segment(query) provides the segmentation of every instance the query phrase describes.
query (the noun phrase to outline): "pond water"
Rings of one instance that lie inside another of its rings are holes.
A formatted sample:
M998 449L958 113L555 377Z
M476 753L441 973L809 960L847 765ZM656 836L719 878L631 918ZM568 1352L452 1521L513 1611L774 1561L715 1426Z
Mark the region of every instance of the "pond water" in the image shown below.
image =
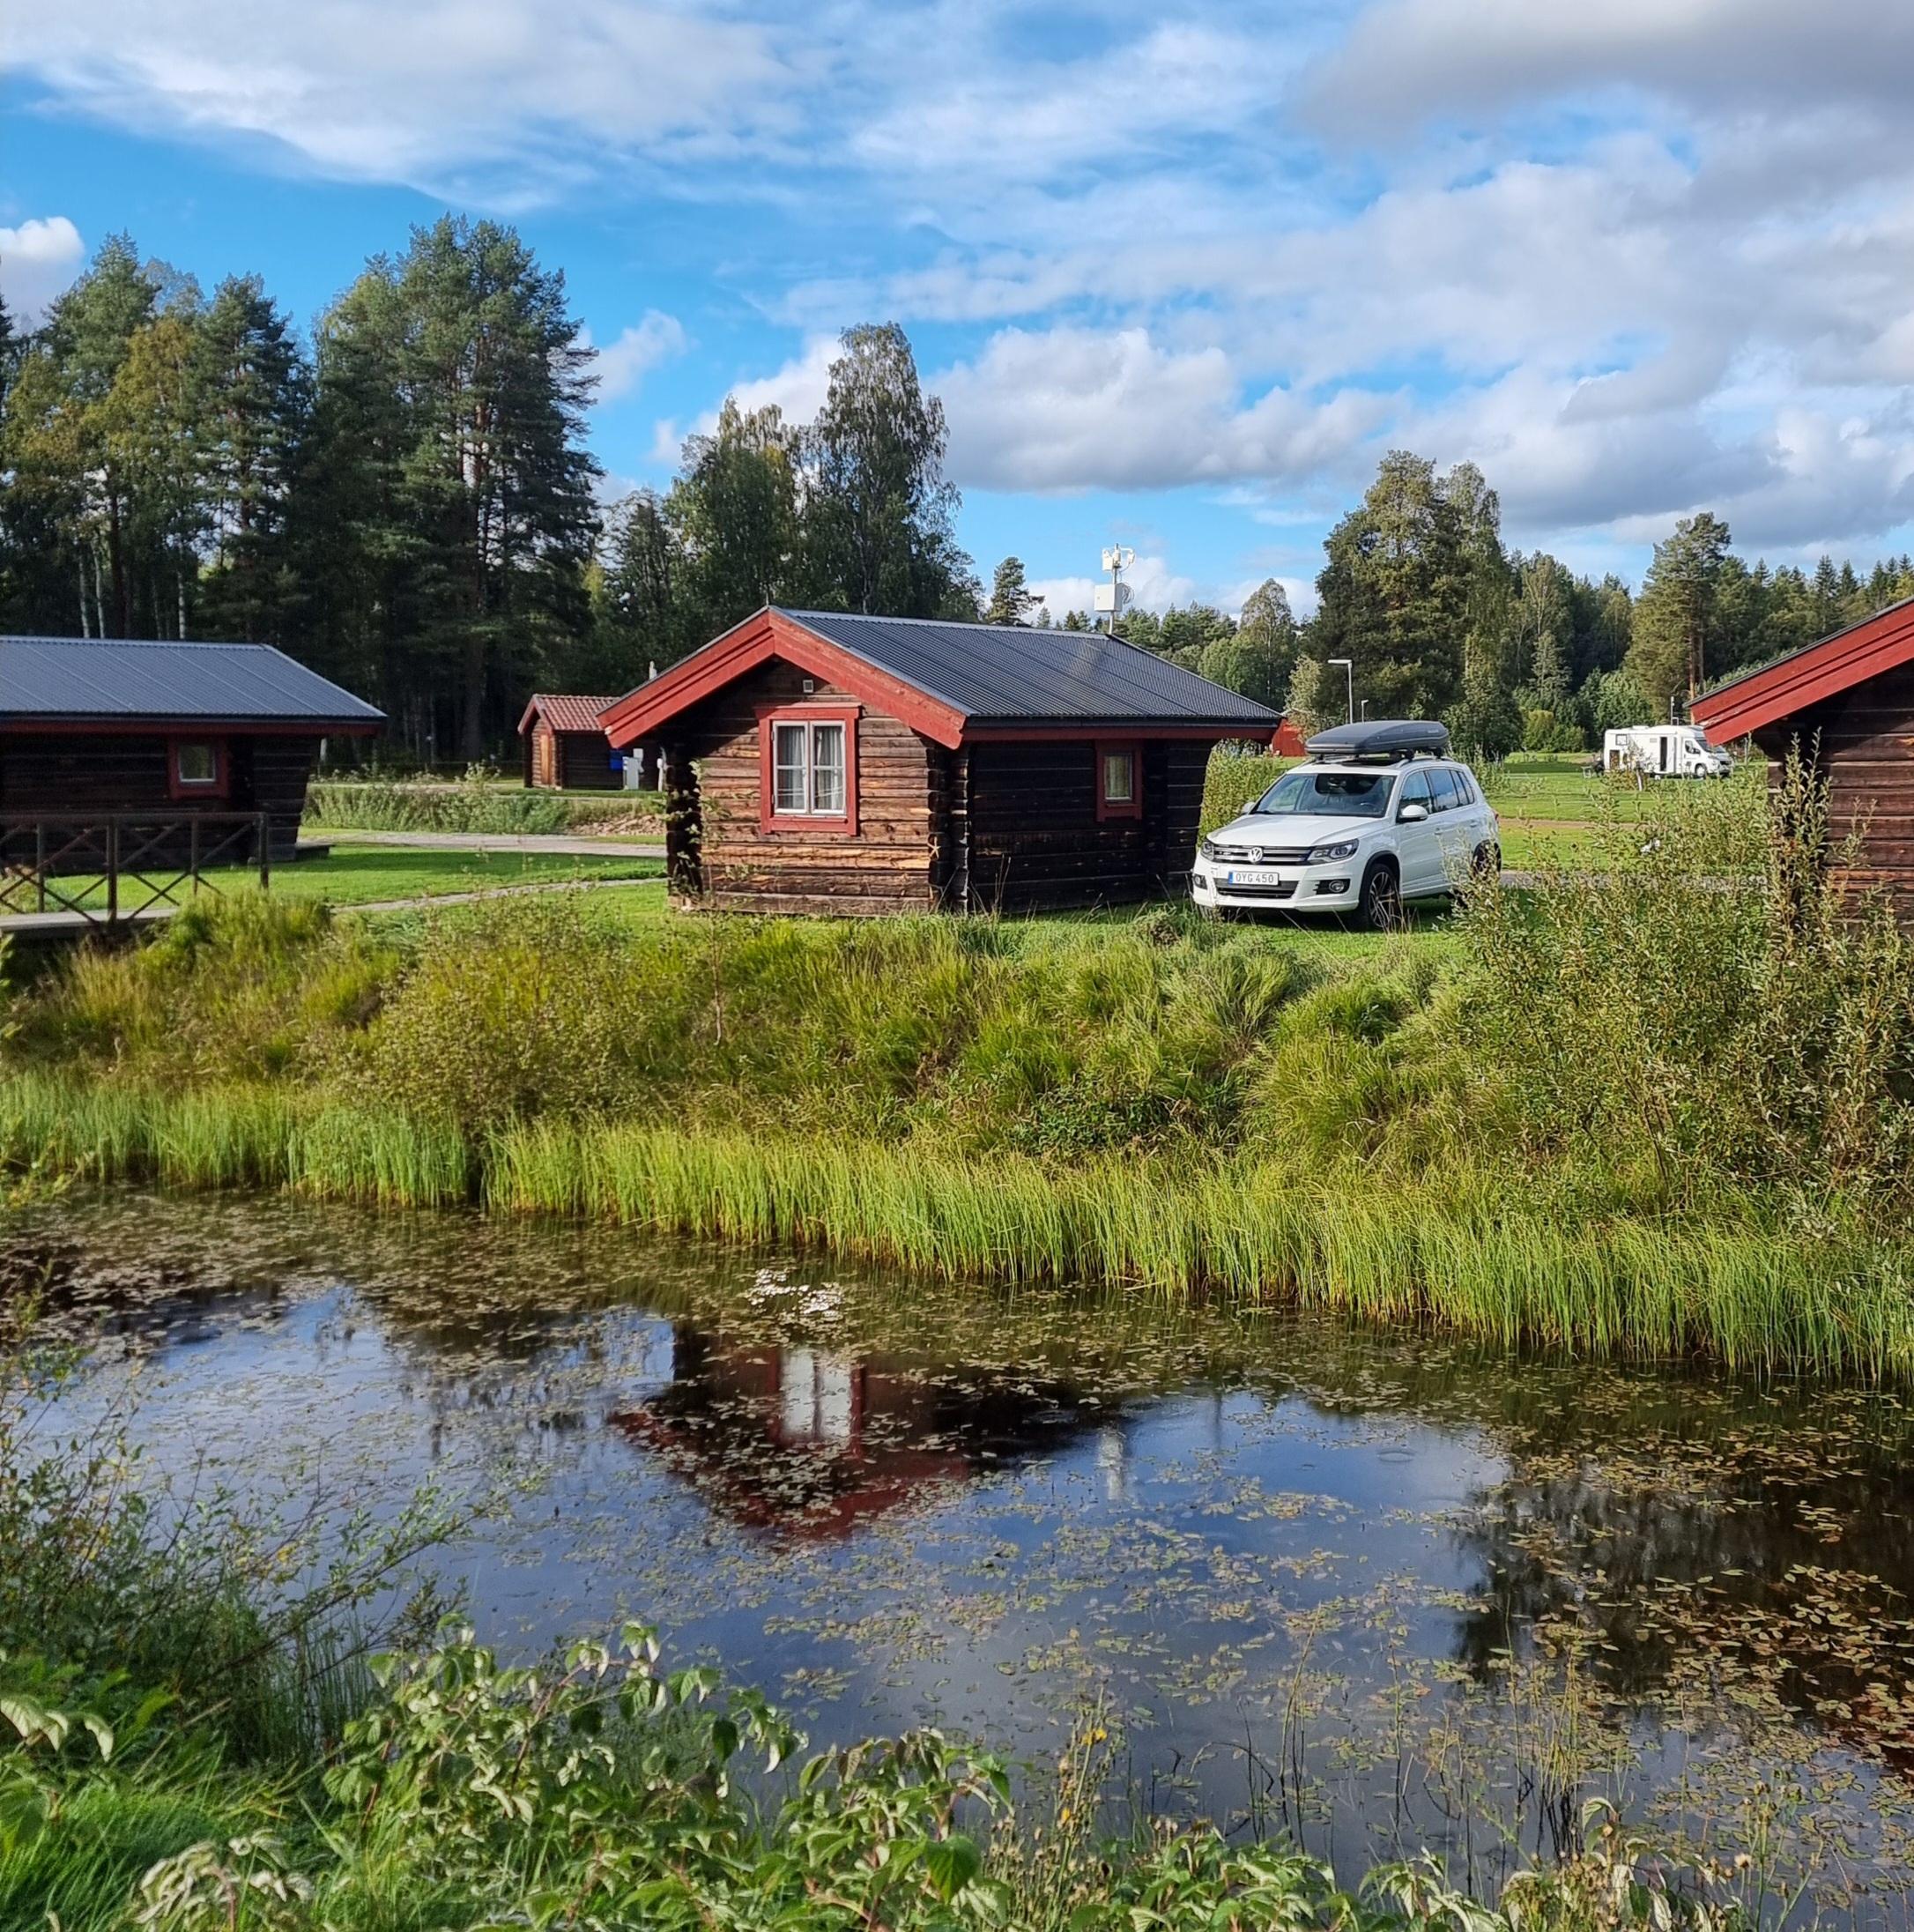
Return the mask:
M1568 1840L1593 1795L1727 1860L1746 1852L1770 1876L1774 1918L1914 1922L1913 1428L1896 1395L1740 1381L1714 1372L1563 1364L1269 1312L904 1280L801 1257L738 1257L612 1230L363 1213L292 1203L117 1197L33 1209L7 1235L87 1348L85 1365L40 1423L51 1438L127 1416L146 1481L182 1497L229 1489L257 1513L394 1512L424 1483L477 1514L423 1563L489 1640L522 1653L634 1616L659 1626L671 1656L713 1658L794 1712L814 1745L935 1721L1042 1765L1087 1713L1119 1737L1109 1803L1204 1811L1244 1832L1289 1832L1353 1876L1375 1859L1437 1844L1477 1883Z

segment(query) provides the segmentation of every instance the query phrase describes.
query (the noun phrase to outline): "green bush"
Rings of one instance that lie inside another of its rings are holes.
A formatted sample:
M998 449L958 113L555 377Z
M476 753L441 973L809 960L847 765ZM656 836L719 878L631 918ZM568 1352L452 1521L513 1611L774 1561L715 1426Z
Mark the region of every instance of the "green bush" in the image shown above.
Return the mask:
M1295 762L1250 751L1235 745L1223 745L1213 754L1207 769L1201 814L1201 830L1205 835L1242 814Z

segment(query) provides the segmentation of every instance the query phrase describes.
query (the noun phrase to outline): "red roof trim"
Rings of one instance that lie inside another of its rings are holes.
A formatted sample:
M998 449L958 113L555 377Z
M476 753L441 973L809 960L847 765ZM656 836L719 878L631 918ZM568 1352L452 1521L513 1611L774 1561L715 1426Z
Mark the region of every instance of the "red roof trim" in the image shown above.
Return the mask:
M612 704L600 719L614 748L623 749L642 739L657 737L671 719L764 663L778 658L835 685L872 709L896 717L923 735L953 749L962 740L965 715L768 607L754 614L658 677Z
M1908 599L1693 701L1690 717L1718 745L1729 745L1881 674L1914 661L1914 599Z

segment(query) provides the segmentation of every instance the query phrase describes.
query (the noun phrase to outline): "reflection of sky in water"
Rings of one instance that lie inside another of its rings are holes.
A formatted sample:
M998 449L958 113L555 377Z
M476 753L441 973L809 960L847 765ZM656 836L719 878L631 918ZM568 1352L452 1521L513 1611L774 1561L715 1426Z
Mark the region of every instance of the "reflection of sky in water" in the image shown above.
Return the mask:
M388 1508L428 1481L459 1497L508 1486L502 1505L430 1565L463 1594L483 1635L529 1649L634 1615L660 1625L671 1653L706 1652L796 1709L816 1743L933 1720L1042 1755L1092 1698L1121 1714L1139 1793L1234 1816L1260 1796L1325 1848L1348 1849L1401 1814L1416 1839L1443 1831L1456 1798L1398 1734L1455 1730L1463 1777L1517 1803L1527 1748L1548 1728L1495 1653L1532 1658L1529 1621L1561 1593L1580 1615L1599 1594L1622 1526L1649 1551L1643 1588L1691 1564L1697 1521L1762 1546L1729 1573L1795 1562L1793 1517L1695 1505L1686 1477L1613 1510L1609 1495L1547 1454L1550 1404L1593 1402L1597 1432L1678 1426L1737 1444L1777 1428L1769 1396L1703 1414L1687 1390L1474 1361L1467 1373L1543 1384L1522 1436L1450 1373L1411 1400L1403 1366L1415 1348L1278 1321L1235 1325L1228 1351L1154 1359L1147 1315L1118 1346L1092 1308L1050 1325L1026 1356L1011 1309L992 1356L938 1350L993 1334L989 1319L954 1329L928 1299L922 1338L867 1334L799 1269L783 1302L742 1263L705 1264L701 1287L648 1295L642 1282L477 1314L388 1283L389 1248L357 1252L350 1219L315 1219L293 1263L208 1297L146 1297L44 1424L64 1434L130 1392L151 1480L273 1500ZM1686 1775L1681 1812L1732 1839L1708 1781L1751 1759L1644 1638L1628 1664L1590 1653L1613 1694L1600 1720L1632 1771L1590 1752L1585 1789L1625 1784L1637 1798ZM1861 1780L1850 1802L1893 1827L1866 1760L1782 1713L1785 1757ZM1525 1844L1547 1843L1547 1807L1530 1793L1514 1819ZM1310 1774L1305 1799L1274 1776L1293 1752ZM1732 1456L1710 1451L1708 1482L1732 1481ZM1868 1507L1900 1522L1902 1498L1869 1494ZM1580 1553L1552 1565L1536 1554L1564 1541Z

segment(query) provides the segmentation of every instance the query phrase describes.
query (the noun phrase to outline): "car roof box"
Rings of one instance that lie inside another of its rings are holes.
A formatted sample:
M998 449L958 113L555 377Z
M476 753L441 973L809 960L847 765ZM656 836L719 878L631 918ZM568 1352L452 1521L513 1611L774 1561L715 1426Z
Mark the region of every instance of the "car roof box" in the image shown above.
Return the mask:
M1450 749L1450 733L1440 722L1409 720L1366 720L1328 729L1307 739L1306 749L1312 757L1334 760L1368 759L1400 760L1420 755L1448 756Z

